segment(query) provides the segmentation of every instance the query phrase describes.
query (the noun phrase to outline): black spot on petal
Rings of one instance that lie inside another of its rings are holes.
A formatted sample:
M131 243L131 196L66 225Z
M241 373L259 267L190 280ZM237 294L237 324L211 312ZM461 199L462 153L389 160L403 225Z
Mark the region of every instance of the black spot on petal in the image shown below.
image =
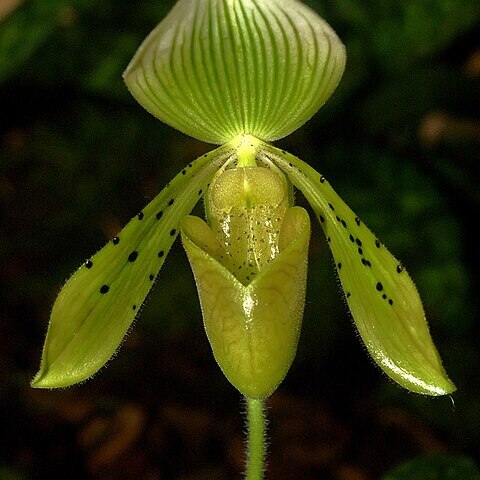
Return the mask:
M137 306L134 304L132 307L133 310L136 310Z
M158 252L158 257L161 258L164 256L164 251L162 250Z
M176 229L172 229L170 232L170 236L174 236L176 233Z
M169 200L168 205L168 206L172 206L174 203L174 198L173 198Z
M325 218L321 215L319 215L319 219L321 223L324 223L325 222Z
M359 217L357 217L356 216L355 221L358 227L359 226L360 226L361 221Z
M152 281L154 280L155 276L152 274L149 275L149 280Z
M362 243L360 239L358 238L356 238L355 241L357 244L357 245L361 247L362 245Z
M181 174L182 172L182 175L186 175L186 170L184 170L186 169L182 170Z
M109 290L109 285L104 284L100 289L100 293L102 294L106 294Z
M136 251L132 251L134 252L131 252L128 258L129 263L130 262L134 262L137 258L138 256L138 252Z
M337 268L340 269L342 268L342 264L340 261L337 265Z
M112 238L112 241L114 245L115 245L119 244L120 240L120 238L116 236Z
M330 203L328 203L329 206L332 211L334 211L335 210L333 205Z
M163 211L159 211L156 215L156 219L158 220L162 218L163 214Z
M355 241L355 237L354 239L353 235L350 234L349 238L352 243L356 242Z
M396 268L397 273L401 273L404 269L404 266L402 264L398 264Z
M383 286L381 282L378 282L376 285L376 287L377 291L381 291L383 290Z
M93 264L93 263L91 260L87 260L85 263L85 267L88 269L92 268Z
M324 183L325 179L323 175L321 175L320 178L320 183Z
M388 302L390 305L393 305L393 300L391 299L389 299Z
M198 193L199 196L202 195L203 191L201 188Z
M144 218L144 214L143 212L139 212L138 215L138 219L141 220Z
M380 248L381 244L380 240L379 239L375 239L375 244L377 248Z

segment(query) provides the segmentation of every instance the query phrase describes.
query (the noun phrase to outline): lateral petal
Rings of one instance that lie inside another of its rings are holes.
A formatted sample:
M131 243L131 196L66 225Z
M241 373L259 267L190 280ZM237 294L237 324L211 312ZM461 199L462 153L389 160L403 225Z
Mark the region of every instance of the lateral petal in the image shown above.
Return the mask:
M339 279L349 308L361 337L371 355L379 366L394 380L404 387L415 392L430 395L444 395L457 390L443 368L441 360L430 335L422 304L415 285L403 266L334 191L324 177L298 158L268 145L263 145L264 159L274 163L284 171L295 186L303 193L315 212L324 231L335 262Z
M43 352L40 370L32 381L32 386L38 388L51 388L68 386L86 379L98 371L116 351L142 305L177 235L181 219L190 213L215 172L231 153L229 147L222 147L197 159L176 176L168 186L134 218L126 225L124 229L105 246L82 265L68 280L61 290L53 307Z

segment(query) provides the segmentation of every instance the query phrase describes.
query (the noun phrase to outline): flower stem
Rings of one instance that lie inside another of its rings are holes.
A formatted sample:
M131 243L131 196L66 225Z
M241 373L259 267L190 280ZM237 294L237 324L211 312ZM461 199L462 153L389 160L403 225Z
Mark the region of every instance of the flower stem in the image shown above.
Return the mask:
M247 420L248 434L247 457L247 461L246 480L262 480L264 477L264 466L266 443L265 433L266 427L264 401L245 397L247 406Z

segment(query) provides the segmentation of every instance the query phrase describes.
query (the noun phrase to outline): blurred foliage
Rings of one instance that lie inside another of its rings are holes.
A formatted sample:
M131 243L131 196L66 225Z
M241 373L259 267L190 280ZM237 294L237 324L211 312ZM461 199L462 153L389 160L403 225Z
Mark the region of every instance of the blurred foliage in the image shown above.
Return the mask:
M431 456L419 457L393 469L390 473L381 478L383 480L476 480L480 479L480 470L470 459L460 455L433 455Z
M63 280L151 199L180 168L210 148L163 125L135 104L121 81L121 73L144 37L170 9L174 1L147 0L121 3L111 0L4 0L0 2L0 296L0 412L0 478L225 478L239 467L232 430L242 437L240 426L233 430L229 419L237 416L236 392L227 384L208 353L192 278L181 247L171 254L136 328L115 360L93 381L69 392L31 393L28 383L36 368L52 302ZM314 229L305 322L297 358L282 388L272 399L272 431L271 478L376 479L396 464L422 454L463 452L466 456L420 458L394 470L383 479L478 479L480 433L478 248L474 229L480 205L478 158L480 143L480 52L478 42L480 11L477 0L346 0L308 1L332 24L347 46L348 68L336 94L313 120L279 144L320 170L348 203L408 267L422 295L432 332L448 371L460 390L452 398L431 399L408 394L379 374L356 338L336 287L331 261L319 228ZM136 402L136 419L146 417L131 461L117 470L96 469L92 449L83 440L91 417L114 427L124 411L124 402ZM329 439L324 446L300 415L290 431L283 392L297 399L293 411L304 412L309 401L311 420ZM205 406L195 425L207 425L187 434L181 417L190 415L194 404ZM282 428L305 438L305 450L282 435ZM175 402L188 403L190 407L175 416L170 411ZM214 447L198 432L216 427L224 430L208 436ZM317 439L324 455L312 453ZM184 443L182 432L200 444ZM232 471L212 467L232 463ZM139 461L143 470L129 473ZM153 412L158 402L161 422ZM195 451L203 441L211 447ZM458 468L463 476L448 474ZM217 448L225 443L234 450Z

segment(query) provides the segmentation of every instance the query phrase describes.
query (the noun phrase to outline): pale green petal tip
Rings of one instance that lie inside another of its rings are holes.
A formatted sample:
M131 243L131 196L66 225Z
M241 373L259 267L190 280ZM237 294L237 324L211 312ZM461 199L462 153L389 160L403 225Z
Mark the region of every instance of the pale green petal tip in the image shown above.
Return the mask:
M431 396L439 396L451 394L457 390L456 386L449 378L445 371L437 354L437 361L425 369L425 364L422 365L423 374L419 374L415 369L407 369L393 362L392 359L385 356L380 356L373 353L372 356L375 361L390 378L406 389L416 393Z
M31 387L41 389L52 389L69 387L83 382L94 376L103 366L108 360L108 358L104 358L103 363L97 364L82 357L82 349L80 345L77 351L72 351L66 346L67 356L72 357L65 362L55 358L51 363L48 359L56 354L52 352L52 345L51 334L49 340L48 335L44 347L40 369L31 381ZM83 365L77 362L83 360Z
M139 48L123 75L128 88L141 105L160 120L187 134L210 143L223 144L241 134L249 134L266 141L272 141L286 136L309 120L331 95L343 74L346 56L344 46L330 26L312 10L296 0L180 0L168 15L151 33Z
M42 389L47 388L55 388L59 387L58 382L52 382L50 378L45 378L44 372L41 369L35 376L30 383L31 387L36 388Z
M41 368L39 372L35 376L31 382L31 387L39 389L52 389L68 387L80 383L94 374L80 375L71 374L66 375L65 372L55 372L54 370Z
M52 334L49 332L44 346L40 368L34 377L31 382L31 387L41 389L48 389L65 388L82 382L93 376L103 365L97 366L90 362L86 362L82 365L78 365L78 360L81 355L81 346L79 352L71 352L71 359L66 359L66 362L61 360L55 359L50 360L52 356Z

